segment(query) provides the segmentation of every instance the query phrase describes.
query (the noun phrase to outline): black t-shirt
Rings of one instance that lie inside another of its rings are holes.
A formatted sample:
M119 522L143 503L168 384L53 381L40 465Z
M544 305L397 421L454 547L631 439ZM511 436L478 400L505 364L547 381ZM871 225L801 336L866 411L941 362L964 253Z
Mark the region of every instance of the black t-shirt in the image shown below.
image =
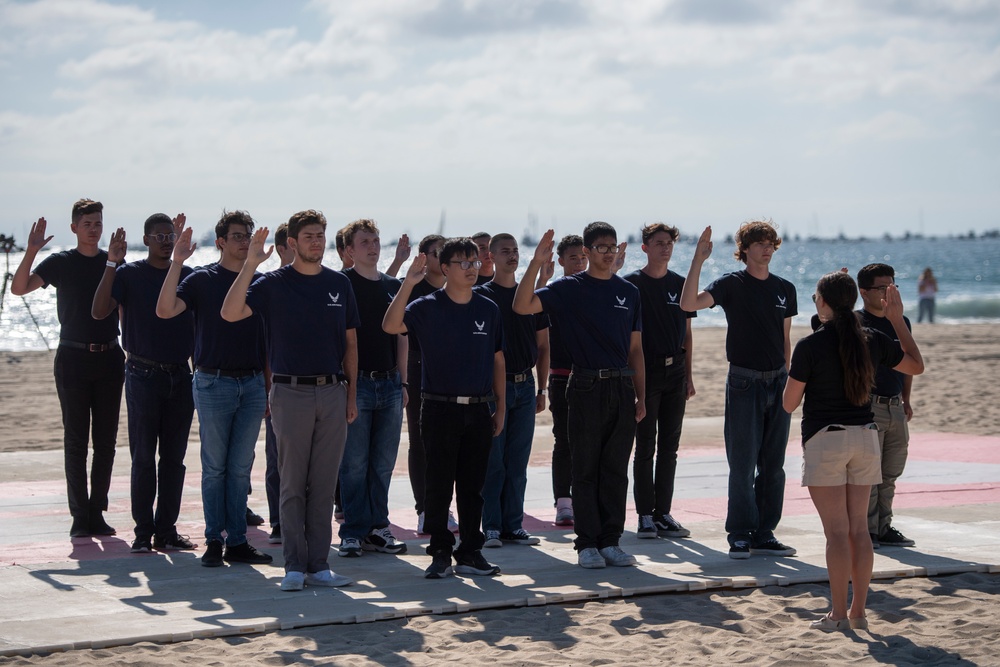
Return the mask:
M550 370L555 369L570 370L572 366L572 361L570 357L565 343L562 338L561 329L553 323L550 323L549 332L550 364Z
M162 319L156 316L156 305L168 268L158 269L149 264L148 260L144 259L117 267L111 296L123 308L123 346L128 352L157 362L169 364L185 364L192 355L194 343L194 318L190 309L171 319ZM182 266L181 281L194 271L190 267Z
M733 365L757 371L770 371L786 365L784 345L785 337L784 330L785 320L797 315L797 300L795 287L792 283L771 273L765 280L757 279L744 270L724 275L705 288L712 296L715 304L722 307L726 315L728 325L726 348L728 361Z
M439 289L435 287L425 279L413 287L407 302L408 304L412 303L418 299L433 293ZM408 363L418 361L421 359L420 345L417 337L404 334L407 335L408 343Z
M513 312L513 303L516 287L503 287L492 281L483 285L475 287L474 291L487 297L499 306L502 319L504 335L504 354L507 373L518 373L533 368L538 361L538 353L536 332L548 328L548 317L543 314L520 315Z
M536 291L545 311L557 329L573 364L588 369L625 368L628 364L632 331L642 331L641 307L638 289L632 284L615 274L608 280L595 278L584 272L569 276L565 276Z
M237 322L227 322L221 318L221 307L230 288L239 274L226 269L217 263L193 271L177 287L177 295L193 313L195 324L194 362L198 366L212 369L235 370L261 370L264 366L264 335L262 319L256 315Z
M475 285L478 286L484 285L489 282L491 282L494 276L492 275L486 275L478 274Z
M680 308L680 296L685 278L670 270L661 278L652 278L641 270L637 270L625 276L625 280L629 281L639 289L642 312L642 339L645 361L647 365L655 364L664 358L676 356L683 351L686 338L688 318L696 317L696 313L685 311Z
M258 277L251 285L247 293L246 302L253 312L263 318L266 326L266 344L271 372L275 374L307 376L318 375L333 375L341 373L346 346L346 329L356 329L360 323L355 296L349 279L338 271L325 267L317 275L305 275L288 265Z
M107 343L116 339L119 333L119 321L117 308L103 320L95 320L91 315L94 294L103 276L109 256L104 250L93 257L86 256L73 249L52 254L40 262L33 272L43 280L46 288L51 285L56 287L57 313L60 324L60 338L79 343Z
M358 329L358 366L360 370L381 372L390 370L397 367L397 337L386 333L382 328L382 323L388 307L401 285L400 281L380 272L378 280L370 280L360 275L353 267L342 272L351 280L360 318L360 325Z
M894 369L890 366L880 366L876 367L875 383L873 393L882 396L895 396L901 393L906 375ZM863 326L882 332L892 341L895 347L901 351L899 340L893 326L887 318L876 316L863 310L858 311L861 316ZM910 320L904 316L904 321L908 330L912 330Z
M404 321L411 338L419 339L422 358L421 386L424 393L450 396L487 396L493 393L493 366L495 353L503 350L504 339L500 313L496 304L484 296L474 293L470 302L463 304L454 303L443 289L409 303L405 310Z
M843 369L839 355L839 338L833 325L823 325L816 331L799 340L793 351L789 376L806 384L801 427L803 442L827 425L835 424L850 425L862 425L872 422L873 416L869 402L859 406L851 404L846 397L843 385ZM891 367L900 363L903 357L901 349L886 336L877 330L865 329L870 335L868 345L873 365Z

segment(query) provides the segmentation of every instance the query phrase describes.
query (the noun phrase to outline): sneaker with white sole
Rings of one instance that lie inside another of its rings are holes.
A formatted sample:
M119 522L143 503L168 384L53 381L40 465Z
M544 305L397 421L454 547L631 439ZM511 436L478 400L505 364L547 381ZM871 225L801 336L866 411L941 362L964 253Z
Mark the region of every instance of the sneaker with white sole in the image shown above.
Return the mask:
M659 516L655 521L657 532L660 537L680 538L689 537L692 532L685 528L668 513Z
M483 546L486 548L499 548L503 546L503 543L500 538L500 531L496 530L485 530L485 541Z
M448 519L448 530L453 533L458 533L460 529L459 524L456 518L453 513L449 510Z
M282 535L280 525L274 525L268 538L268 544L282 544Z
M451 554L439 553L433 556L431 564L425 570L425 578L432 579L442 579L451 576L453 572Z
M336 574L332 571L329 569L314 573L307 573L305 576L305 582L308 586L321 587L340 587L352 584L353 580L345 576Z
M490 563L486 560L480 551L469 554L464 554L460 557L456 559L457 563L454 569L455 573L462 574L484 576L494 576L501 573L500 567Z
M605 561L607 565L617 567L626 567L636 565L637 561L635 557L625 552L619 546L615 545L599 549L599 553Z
M881 546L896 547L910 547L915 545L915 541L906 537L898 530L894 527L890 526L883 533L878 536L878 541Z
M528 534L523 528L507 533L501 533L500 538L501 542L525 545L536 545L540 543L540 538Z
M342 540L338 550L338 556L343 557L360 557L362 554L362 549L360 541L355 538L346 538Z
M391 554L405 554L407 551L407 546L405 542L397 541L388 527L374 529L362 539L361 548L365 551L373 551Z
M758 555L783 556L794 556L797 550L781 543L777 539L772 538L764 542L750 548L750 553Z
M153 542L153 547L159 551L170 551L193 550L198 546L186 536L175 534L162 537L154 535Z
M597 548L590 547L582 549L578 553L578 565L587 569L600 569L606 567L606 561Z
M132 543L130 552L134 554L139 553L150 553L152 550L152 543L150 538L145 536L137 537Z
M305 583L305 574L297 571L288 571L284 577L280 585L280 590L285 591L299 591L303 590Z
M574 516L571 498L558 498L556 502L556 507L555 526L574 526Z
M658 537L657 527L656 526L652 515L640 515L636 535L640 539L654 539Z
M730 547L729 554L729 558L734 559L749 559L751 555L751 551L749 542L740 540L733 543Z

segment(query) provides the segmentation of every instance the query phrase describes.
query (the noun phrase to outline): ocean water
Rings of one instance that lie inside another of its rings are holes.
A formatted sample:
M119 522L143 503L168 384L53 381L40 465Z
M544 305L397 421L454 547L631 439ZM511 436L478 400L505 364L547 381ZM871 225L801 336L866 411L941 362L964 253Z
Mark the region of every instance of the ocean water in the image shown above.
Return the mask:
M915 321L917 310L917 282L920 272L927 266L932 267L939 283L936 318L938 324L977 323L1000 323L1000 238L959 239L925 238L901 240L785 240L772 260L772 271L796 284L800 314L792 322L805 326L814 311L811 298L817 280L825 273L847 267L854 276L862 265L882 261L893 266L908 315ZM24 298L12 296L7 288L0 318L0 351L41 350L58 343L58 326L54 288L38 290ZM716 241L713 254L702 270L701 289L720 276L743 266L732 257L732 242ZM670 268L686 276L695 245L687 239L676 246ZM716 308L699 312L694 326L725 326L724 314ZM645 256L638 245L628 247L624 272L636 270L644 265ZM213 248L199 248L188 264L194 266L209 264L218 257ZM13 252L8 255L10 272L15 271L22 253ZM393 249L388 247L383 250L383 269L391 262ZM534 248L523 246L521 262L525 267ZM326 260L330 265L339 267L335 251L329 249ZM131 249L127 259L134 260L145 256L140 249ZM261 269L268 270L277 266L276 257L272 257ZM36 262L62 247L41 252ZM37 328L29 314L37 319Z

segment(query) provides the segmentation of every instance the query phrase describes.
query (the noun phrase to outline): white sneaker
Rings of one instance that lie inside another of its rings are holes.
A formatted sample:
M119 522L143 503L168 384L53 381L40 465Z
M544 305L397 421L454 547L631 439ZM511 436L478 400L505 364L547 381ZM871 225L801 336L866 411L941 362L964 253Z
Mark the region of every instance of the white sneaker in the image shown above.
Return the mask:
M607 565L618 567L625 567L634 565L638 562L635 557L623 551L617 546L608 546L599 550L599 553L603 558Z
M336 574L330 570L326 570L314 573L309 573L305 575L305 583L310 586L325 587L340 587L352 584L353 580L345 576Z
M580 550L578 554L578 564L582 567L588 569L598 569L606 567L605 559L596 548L591 547Z
M485 533L485 541L483 546L486 548L499 548L503 546L503 544L500 538L500 531L496 530L487 530Z
M280 585L280 590L285 591L302 591L305 584L305 577L304 573L296 571L288 571L284 577Z
M574 523L574 516L571 498L558 498L556 502L556 510L555 525L560 526L572 526Z
M338 556L343 557L360 557L362 554L362 549L360 541L355 538L345 538L342 541L338 549Z
M455 533L459 533L459 524L453 513L449 510L448 519L448 528L450 532Z

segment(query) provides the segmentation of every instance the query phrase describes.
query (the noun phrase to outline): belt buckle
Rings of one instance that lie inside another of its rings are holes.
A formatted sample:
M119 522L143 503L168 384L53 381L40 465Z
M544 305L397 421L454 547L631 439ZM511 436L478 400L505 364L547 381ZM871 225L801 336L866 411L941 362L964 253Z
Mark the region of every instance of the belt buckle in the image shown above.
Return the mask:
M87 345L87 350L90 352L100 352L104 351L104 344L96 344L92 343Z
M325 386L327 383L327 377L325 376L321 376L316 378L316 386Z
M518 373L514 375L514 382L516 383L520 383L526 380L526 374L524 373Z
M598 379L608 379L612 377L610 373L610 369L598 369Z
M667 367L672 366L674 363L674 357L667 357L664 362L664 366Z
M458 396L455 400L456 404L467 405L471 404L471 397L465 396Z

